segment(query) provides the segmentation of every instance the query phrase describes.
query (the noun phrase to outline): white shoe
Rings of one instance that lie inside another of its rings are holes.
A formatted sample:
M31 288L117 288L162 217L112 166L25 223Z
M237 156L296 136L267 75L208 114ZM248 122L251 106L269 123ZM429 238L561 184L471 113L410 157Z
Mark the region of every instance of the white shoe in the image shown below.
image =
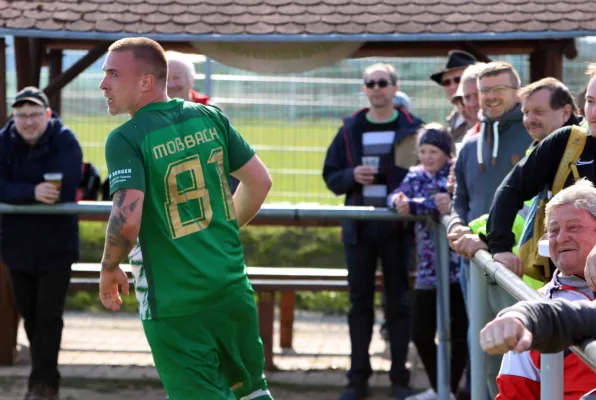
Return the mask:
M437 398L437 393L431 388L429 388L429 389L425 391L415 395L407 397L405 400L436 400Z

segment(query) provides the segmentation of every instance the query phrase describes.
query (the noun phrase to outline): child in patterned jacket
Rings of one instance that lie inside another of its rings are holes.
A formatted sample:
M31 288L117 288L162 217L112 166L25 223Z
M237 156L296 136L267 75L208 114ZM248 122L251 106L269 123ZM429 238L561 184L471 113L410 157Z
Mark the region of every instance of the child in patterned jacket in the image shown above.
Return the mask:
M419 132L417 150L421 165L412 167L398 188L388 196L388 206L395 209L402 215L430 215L439 213L438 202L450 204L451 199L447 189L447 183L451 161L452 140L440 124L426 124ZM437 387L437 366L436 357L437 351L435 342L436 326L437 267L433 234L423 222L417 222L415 228L418 265L413 301L413 328L412 337L428 376L431 386L427 391L407 398L411 400L435 399ZM459 286L459 257L450 249L450 303L452 346L451 373L451 382L452 398L457 390L466 365L468 351L466 338L468 322L461 290Z

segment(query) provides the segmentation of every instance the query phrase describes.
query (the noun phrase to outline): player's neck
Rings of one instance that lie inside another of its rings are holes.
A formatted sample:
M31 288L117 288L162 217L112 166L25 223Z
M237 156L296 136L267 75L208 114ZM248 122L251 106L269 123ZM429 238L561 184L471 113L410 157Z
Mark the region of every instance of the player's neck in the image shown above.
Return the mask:
M135 113L146 105L158 102L166 102L170 100L167 95L164 90L164 92L156 92L148 93L142 97L138 104L128 113L132 117Z

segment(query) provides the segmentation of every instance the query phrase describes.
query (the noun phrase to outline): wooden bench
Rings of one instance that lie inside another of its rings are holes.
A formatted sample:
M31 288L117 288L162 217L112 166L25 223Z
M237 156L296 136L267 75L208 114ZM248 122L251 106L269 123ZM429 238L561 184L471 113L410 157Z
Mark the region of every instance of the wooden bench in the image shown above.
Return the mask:
M292 348L296 292L339 291L348 291L347 270L343 268L334 269L330 268L312 268L248 267L248 276L252 286L257 294L260 333L264 348L266 369L271 370L275 368L273 361L273 349L275 301L276 293L280 293L280 347L286 349ZM71 290L97 290L100 264L76 263L72 266ZM383 286L382 274L378 271L376 279L376 290L382 290ZM127 264L121 266L128 275L132 285L131 266ZM411 282L415 275L410 275Z

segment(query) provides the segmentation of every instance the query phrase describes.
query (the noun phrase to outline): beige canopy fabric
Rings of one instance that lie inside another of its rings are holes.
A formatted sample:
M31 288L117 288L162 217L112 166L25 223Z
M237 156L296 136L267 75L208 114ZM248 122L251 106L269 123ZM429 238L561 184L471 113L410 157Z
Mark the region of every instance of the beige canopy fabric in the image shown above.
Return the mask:
M240 42L192 42L198 52L219 62L233 67L258 73L279 74L299 73L331 65L343 59L347 58L362 46L364 42L309 42L287 43Z

